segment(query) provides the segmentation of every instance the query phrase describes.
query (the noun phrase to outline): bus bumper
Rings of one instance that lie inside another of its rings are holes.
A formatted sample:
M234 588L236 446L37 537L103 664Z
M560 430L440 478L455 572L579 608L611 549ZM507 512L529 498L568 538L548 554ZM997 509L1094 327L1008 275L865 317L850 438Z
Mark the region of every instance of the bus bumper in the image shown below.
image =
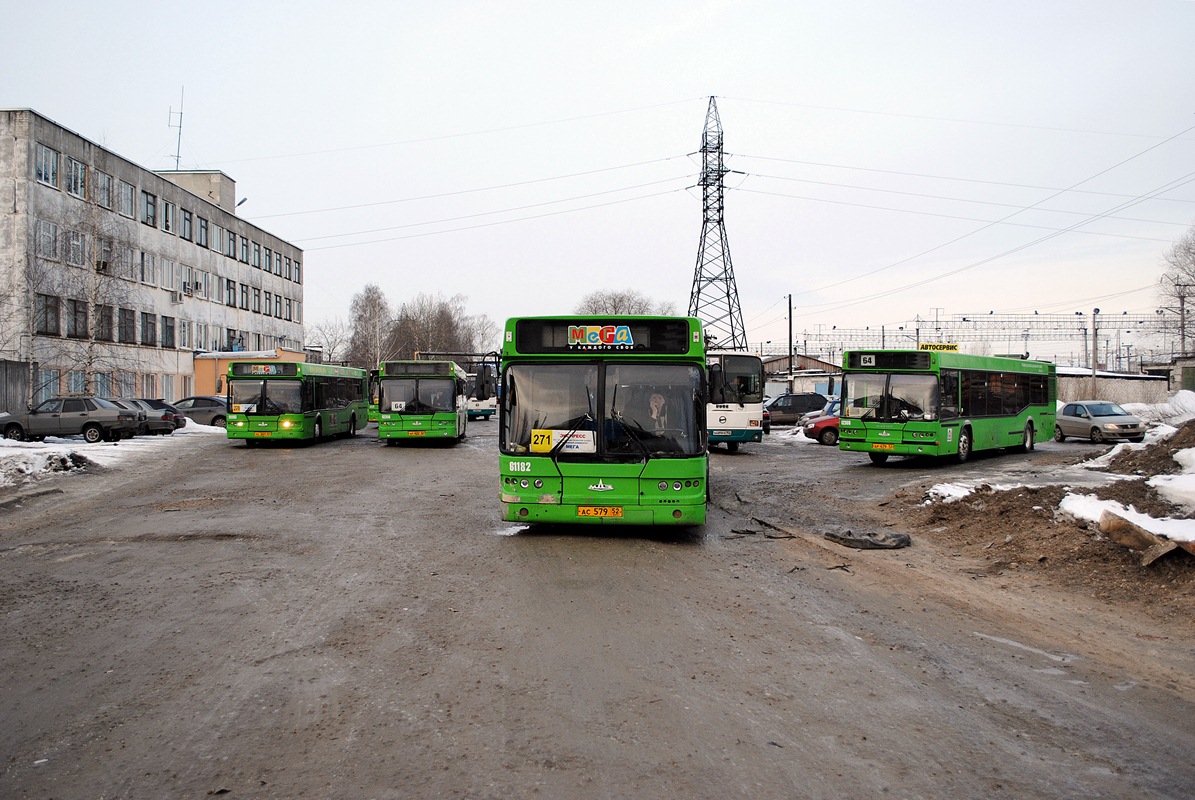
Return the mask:
M840 437L839 442L839 450L896 455L912 456L916 455L937 456L946 454L943 448L935 442L906 442L898 443L845 440Z
M736 430L716 429L709 430L708 442L713 443L717 443L738 442L742 443L751 442L762 442L763 433L761 429Z
M628 525L666 525L689 526L704 525L706 520L706 506L649 506L627 505L619 506L621 516L592 516L580 514L578 505L567 505L514 503L503 501L503 521L518 523L553 523L557 524L608 525L615 524Z

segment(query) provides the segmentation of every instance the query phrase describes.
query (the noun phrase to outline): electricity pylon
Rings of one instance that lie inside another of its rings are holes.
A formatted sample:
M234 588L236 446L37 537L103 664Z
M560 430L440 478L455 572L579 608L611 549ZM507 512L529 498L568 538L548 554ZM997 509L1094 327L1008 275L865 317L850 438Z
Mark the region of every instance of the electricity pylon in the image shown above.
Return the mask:
M703 195L703 224L688 314L702 320L711 343L721 349L748 350L746 335L728 246L724 216L724 176L729 170L724 167L723 132L714 97L710 96L701 150L703 165L700 182Z

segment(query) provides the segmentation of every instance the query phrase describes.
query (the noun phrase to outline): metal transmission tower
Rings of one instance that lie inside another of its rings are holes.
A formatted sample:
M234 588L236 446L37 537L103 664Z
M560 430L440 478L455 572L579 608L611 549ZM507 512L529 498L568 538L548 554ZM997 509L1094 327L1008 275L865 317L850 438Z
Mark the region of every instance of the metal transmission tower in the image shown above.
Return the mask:
M703 221L701 239L689 305L689 315L701 319L707 328L707 335L717 347L724 349L748 350L746 335L727 240L724 216L724 197L723 176L730 171L724 167L723 134L714 96L710 96L702 144L703 165L700 182L703 193Z

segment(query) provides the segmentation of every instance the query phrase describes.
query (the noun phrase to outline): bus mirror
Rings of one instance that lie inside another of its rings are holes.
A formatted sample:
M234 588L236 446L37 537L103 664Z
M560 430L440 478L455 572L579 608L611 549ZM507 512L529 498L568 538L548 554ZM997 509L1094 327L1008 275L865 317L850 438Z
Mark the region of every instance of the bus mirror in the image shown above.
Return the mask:
M476 400L483 401L487 400L493 395L494 373L492 365L482 365L477 373L475 393L474 396Z
M722 366L716 363L709 366L709 385L708 389L710 397L714 399L714 402L721 402L722 398L723 380Z

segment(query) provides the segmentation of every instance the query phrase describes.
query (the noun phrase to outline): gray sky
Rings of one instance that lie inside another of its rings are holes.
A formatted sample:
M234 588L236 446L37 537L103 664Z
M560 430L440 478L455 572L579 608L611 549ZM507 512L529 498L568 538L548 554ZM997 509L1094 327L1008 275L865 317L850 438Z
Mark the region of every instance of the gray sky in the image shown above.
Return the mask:
M507 316L570 312L590 290L632 288L686 311L700 239L699 149L709 95L716 95L728 152L727 231L749 343L786 340L789 292L796 331L901 324L915 317L983 312L1153 312L1164 251L1195 222L1194 3L1186 0L960 0L824 2L401 2L9 3L0 33L0 107L28 107L150 169L173 169L180 95L184 90L181 168L219 168L237 181L242 216L306 249L306 322L347 317L352 294L376 282L395 306L419 293L466 294L468 310L501 323Z

